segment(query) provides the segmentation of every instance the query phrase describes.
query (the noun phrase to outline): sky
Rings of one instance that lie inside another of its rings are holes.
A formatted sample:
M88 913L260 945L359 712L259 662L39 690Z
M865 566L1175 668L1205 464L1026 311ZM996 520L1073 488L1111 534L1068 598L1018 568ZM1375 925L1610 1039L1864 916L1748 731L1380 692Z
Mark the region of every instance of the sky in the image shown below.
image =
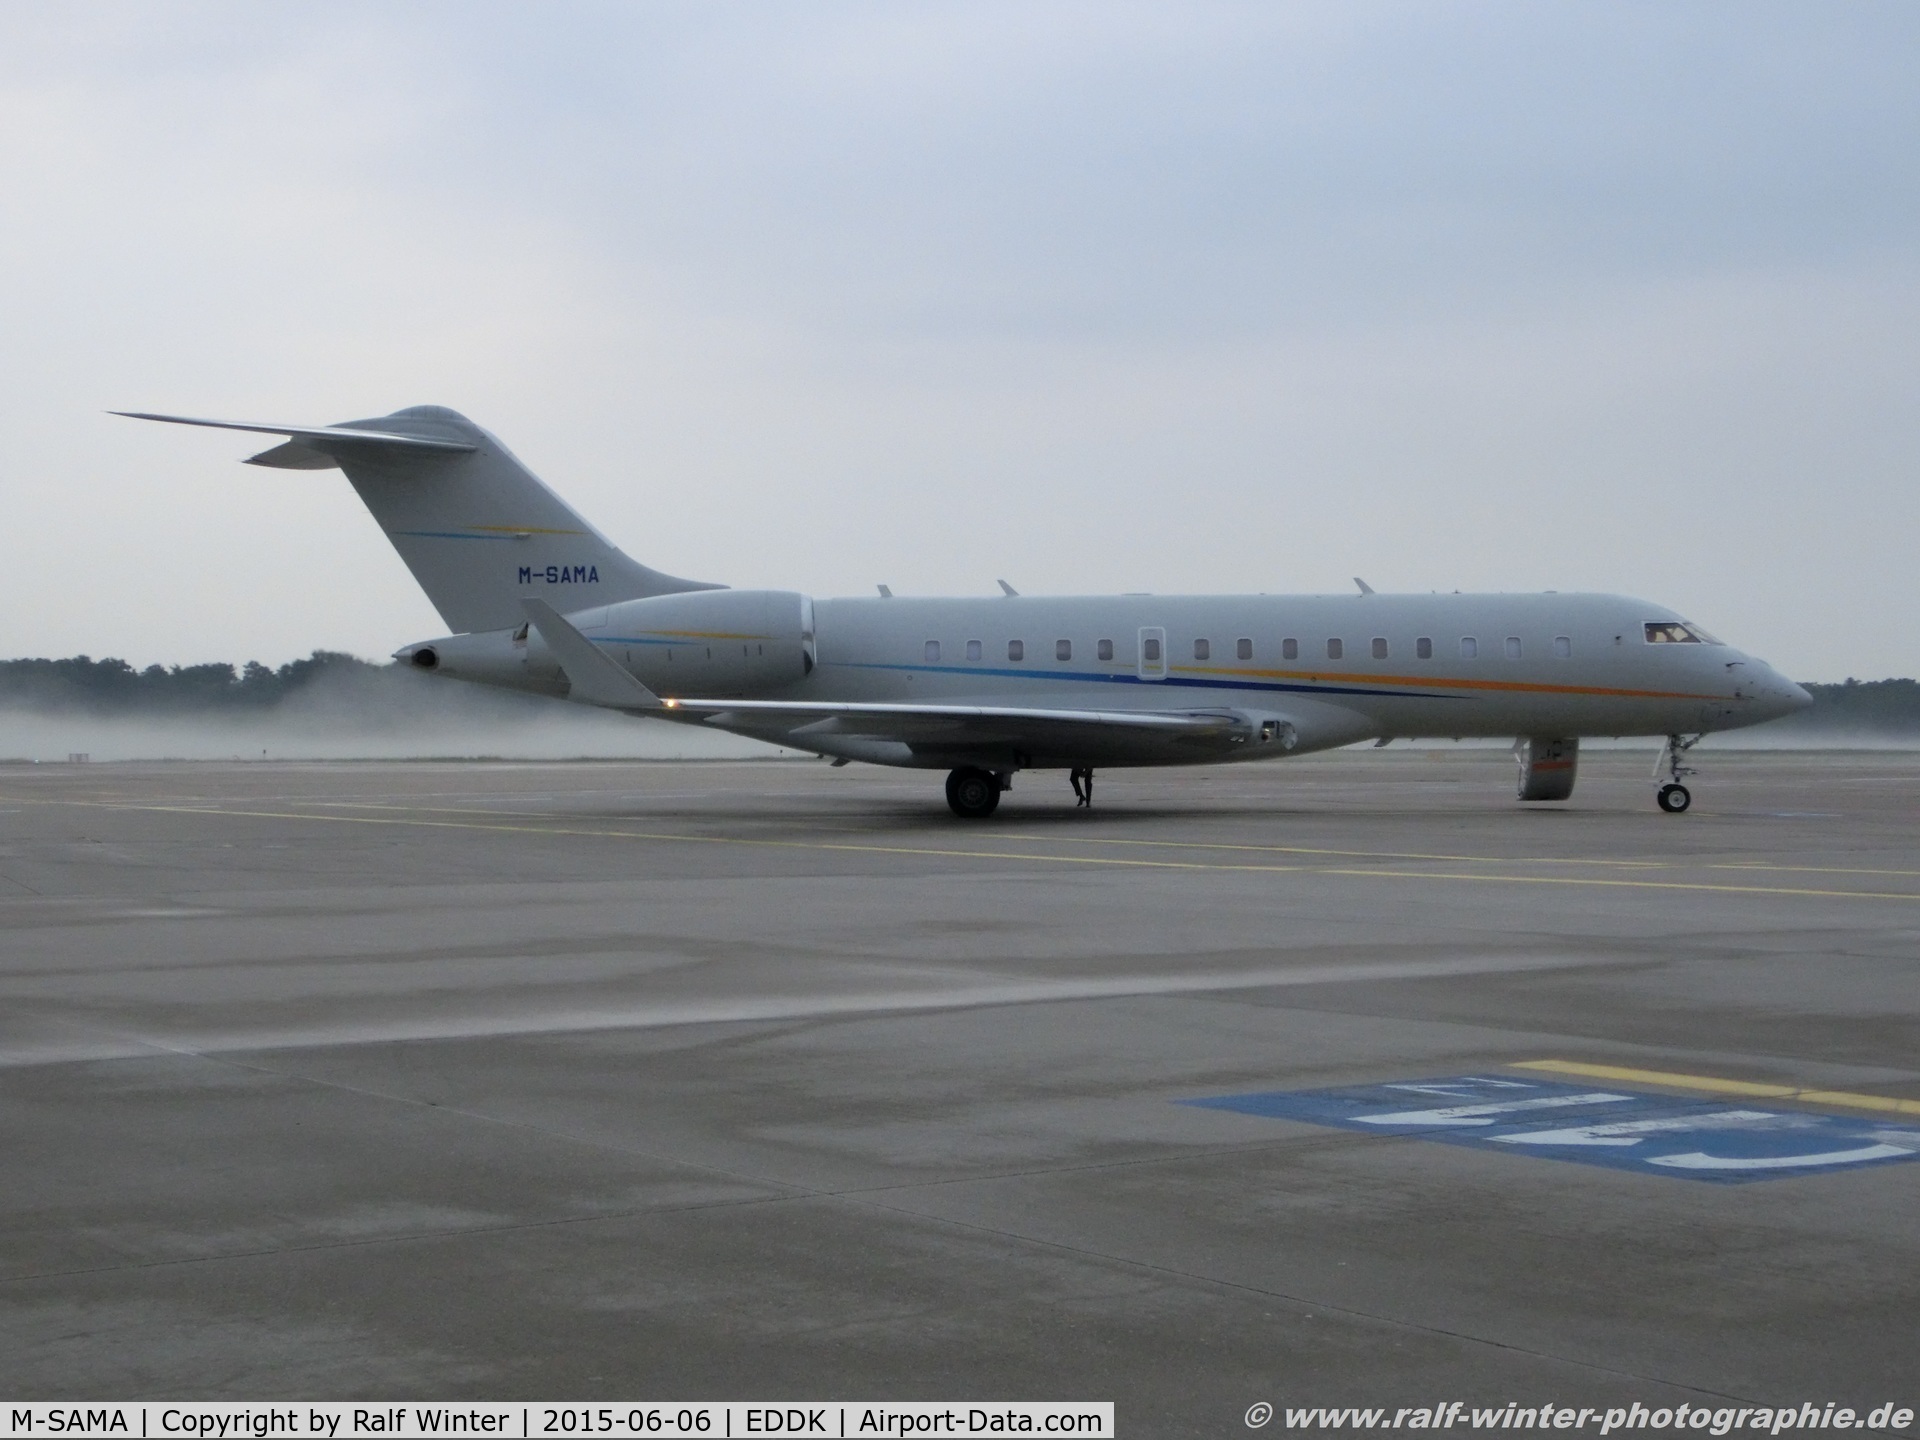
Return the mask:
M377 657L444 628L338 473L243 468L253 438L112 419L110 408L316 424L444 403L484 424L634 558L681 576L828 595L997 593L1301 591L1607 590L1666 603L1802 680L1920 675L1920 9L1909 4L1465 3L690 4L10 4L0 9L0 500L9 574L0 655L118 655L139 664L288 659L321 647Z

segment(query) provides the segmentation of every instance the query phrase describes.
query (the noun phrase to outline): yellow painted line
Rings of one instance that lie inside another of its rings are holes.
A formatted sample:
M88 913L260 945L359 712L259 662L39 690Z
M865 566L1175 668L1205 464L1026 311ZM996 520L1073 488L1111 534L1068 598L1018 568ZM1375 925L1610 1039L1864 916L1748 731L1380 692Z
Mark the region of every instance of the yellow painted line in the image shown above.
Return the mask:
M138 804L116 802L33 799L22 803L77 806L128 812L184 814L208 817L265 818L325 823L448 829L574 837L631 839L696 844L962 858L1019 860L1116 867L1270 873L1298 872L1308 867L1280 865L1226 865L1176 861L1063 856L1016 852L752 838L627 830L481 823L426 819L244 810L205 806Z
M1781 865L1764 862L1742 862L1738 863L1719 863L1704 867L1714 869L1802 873L1891 876L1900 877L1920 877L1920 871L1911 870L1844 867L1798 866Z
M1673 859L1633 860L1478 855L1413 852L1383 852L1277 845L1036 834L1017 838L1033 841L1052 841L1065 844L1110 845L1274 853L1338 858L1425 861L1452 863L1580 865L1628 868L1667 868L1687 862ZM1010 832L994 832L996 838L1016 839Z
M618 829L523 825L412 818L243 810L203 806L138 804L100 801L45 800L35 798L24 803L57 804L124 811L293 820L324 823L404 826L579 837L634 839L676 843L954 858L1015 860L1078 865L1194 871L1315 874L1346 877L1663 890L1803 898L1869 899L1920 902L1920 893L1864 891L1562 876L1531 876L1261 864L1237 864L911 846L808 840L782 840Z
M1593 878L1566 876L1530 876L1371 869L1345 869L1330 867L1302 867L1314 873L1345 876L1468 881L1517 884L1667 890L1798 897L1899 900L1920 902L1920 893L1835 890L1795 887L1746 886L1691 882Z
M1893 869L1778 865L1764 862L1715 862L1672 856L1646 860L1623 860L1596 858L1480 855L1413 852L1379 852L1312 847L1042 834L1016 836L1009 832L994 832L996 838L1067 844L1102 845L1255 852L1341 858L1457 863L1585 866L1606 868L1675 870L1689 868L1717 870L1920 878L1920 871Z
M1517 1062L1507 1067L1577 1075L1584 1077L1749 1097L1785 1099L1823 1105L1920 1116L1920 1100L1907 1099L1852 1092L1824 1090L1551 1059Z

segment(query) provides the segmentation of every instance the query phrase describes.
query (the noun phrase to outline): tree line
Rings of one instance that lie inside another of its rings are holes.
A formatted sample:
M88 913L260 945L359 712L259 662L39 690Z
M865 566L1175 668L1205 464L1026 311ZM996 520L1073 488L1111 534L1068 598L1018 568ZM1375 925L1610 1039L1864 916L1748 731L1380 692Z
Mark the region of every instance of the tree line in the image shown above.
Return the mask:
M253 660L238 669L231 663L135 667L119 658L94 659L85 655L61 659L30 658L0 661L0 704L35 708L110 711L241 709L272 706L327 676L371 677L397 670L395 666L373 664L346 653L317 650L307 657L274 668Z

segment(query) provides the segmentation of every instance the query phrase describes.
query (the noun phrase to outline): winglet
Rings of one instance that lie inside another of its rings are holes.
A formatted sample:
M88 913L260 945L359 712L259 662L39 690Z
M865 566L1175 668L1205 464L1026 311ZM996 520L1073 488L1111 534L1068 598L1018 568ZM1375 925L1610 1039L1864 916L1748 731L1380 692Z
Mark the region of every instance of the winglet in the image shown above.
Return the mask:
M1017 597L1020 593L1004 579L1001 579L997 582L1006 597Z
M570 683L569 699L608 708L626 710L655 710L663 708L661 699L601 651L542 599L524 599L521 604L531 623L557 659Z
M1374 589L1358 576L1354 576L1353 579L1361 595L1371 595L1375 593Z

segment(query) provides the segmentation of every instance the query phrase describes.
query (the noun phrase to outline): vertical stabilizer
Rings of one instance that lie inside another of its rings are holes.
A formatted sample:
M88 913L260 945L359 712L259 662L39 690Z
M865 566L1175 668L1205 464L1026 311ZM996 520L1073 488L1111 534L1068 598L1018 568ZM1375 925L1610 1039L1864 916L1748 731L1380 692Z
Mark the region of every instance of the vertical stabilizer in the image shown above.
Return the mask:
M424 405L353 425L469 441L475 449L457 454L420 454L346 444L334 448L341 468L447 624L457 632L515 627L525 621L522 599L540 598L562 612L662 594L719 587L665 575L631 560L528 470L493 435L452 410Z
M665 575L628 558L520 463L492 434L448 408L420 405L383 417L312 428L141 414L142 418L288 436L287 442L253 457L248 463L292 469L341 468L451 631L468 632L517 627L526 620L522 600L540 599L562 612L672 593L725 587Z

